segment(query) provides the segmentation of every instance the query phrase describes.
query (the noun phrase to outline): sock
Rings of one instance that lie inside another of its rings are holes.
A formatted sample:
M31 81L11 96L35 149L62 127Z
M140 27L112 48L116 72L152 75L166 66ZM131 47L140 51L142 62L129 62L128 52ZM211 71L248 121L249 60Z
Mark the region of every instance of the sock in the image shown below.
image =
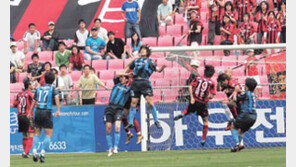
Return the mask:
M137 135L140 136L141 136L141 132L137 132Z
M28 138L27 137L23 137L22 143L24 152L26 153L26 152L25 149L26 151L26 146Z
M225 109L225 114L227 118L228 122L229 121L233 120L233 118L232 114L229 109L227 105L223 105L224 111Z
M114 137L115 137L114 146L114 147L118 148L120 137L120 132L115 132Z
M124 127L128 125L128 121L127 118L123 118L122 120L123 124ZM130 132L130 129L128 128L129 129L124 129L127 134L131 133Z
M182 116L187 115L187 109L183 111L182 112L181 114L184 115Z
M45 139L44 137L42 148L41 153L43 156L45 153L45 151L47 151L49 147L51 139L50 137L46 136L45 135Z
M133 122L136 112L137 111L135 107L131 107L130 109L129 118L128 122L131 124L134 124L134 122Z
M244 145L243 141L243 137L239 135L238 138L239 136L239 141L240 145Z
M232 136L237 146L239 143L238 131L234 129L232 131L231 129Z
M109 150L113 148L112 143L112 138L111 133L107 133L106 136L107 143L109 148Z
M158 120L157 114L157 110L155 106L153 105L154 106L150 106L150 112L153 116L154 122L157 122Z
M40 136L34 136L33 141L33 154L36 154L37 152L38 145L40 140Z
M203 125L203 129L202 140L205 141L206 139L206 138L208 131L208 125Z
M135 130L137 133L140 132L139 122L135 119L137 118L134 118L134 126Z
M32 146L33 142L33 137L31 137L27 138L27 140L25 149L25 153L28 154Z

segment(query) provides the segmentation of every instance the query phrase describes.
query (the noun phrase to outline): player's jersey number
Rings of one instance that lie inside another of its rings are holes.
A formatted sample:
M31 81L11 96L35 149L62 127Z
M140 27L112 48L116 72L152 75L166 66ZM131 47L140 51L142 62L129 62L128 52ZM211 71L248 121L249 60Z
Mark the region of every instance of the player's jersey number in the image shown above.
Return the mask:
M38 100L38 102L46 102L47 101L48 93L50 91L46 90L41 90L43 91L39 91ZM43 94L43 98L42 96Z
M22 114L26 113L26 107L27 103L26 98L25 96L21 96L20 98L19 96L19 106L18 104L20 114Z
M198 80L198 85L195 91L196 97L203 97L205 93L208 88L209 84L206 80Z

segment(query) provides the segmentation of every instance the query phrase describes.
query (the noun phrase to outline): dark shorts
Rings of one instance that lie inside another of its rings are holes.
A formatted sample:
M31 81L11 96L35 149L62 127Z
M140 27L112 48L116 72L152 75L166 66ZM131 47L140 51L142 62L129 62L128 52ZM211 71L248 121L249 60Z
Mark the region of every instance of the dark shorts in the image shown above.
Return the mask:
M207 117L209 115L207 105L207 103L202 103L197 101L196 100L194 104L191 104L189 101L189 104L187 108L187 112L190 113L194 113L195 111L197 115L199 115L203 118Z
M95 104L95 98L91 98L93 99L82 99L83 106L84 105L90 105Z
M36 128L45 128L52 129L53 127L52 113L51 110L45 109L36 109L35 115L34 124Z
M256 113L242 113L237 117L239 118L235 119L234 123L234 127L238 129L242 129L241 130L243 133L247 131L253 126L255 122L257 117Z
M26 115L19 115L18 118L18 128L19 130L17 131L26 133L28 132L29 133L33 133L34 131L34 129L33 120L28 118Z
M134 80L131 86L131 97L134 98L140 98L141 95L145 96L143 97L149 96L153 96L153 92L150 82L147 80Z
M130 109L131 102L131 98L130 96L125 104L124 109Z
M107 106L107 108L105 110L104 116L104 120L105 124L107 122L114 123L116 121L121 121L122 119L123 112L123 108L121 107L117 107Z

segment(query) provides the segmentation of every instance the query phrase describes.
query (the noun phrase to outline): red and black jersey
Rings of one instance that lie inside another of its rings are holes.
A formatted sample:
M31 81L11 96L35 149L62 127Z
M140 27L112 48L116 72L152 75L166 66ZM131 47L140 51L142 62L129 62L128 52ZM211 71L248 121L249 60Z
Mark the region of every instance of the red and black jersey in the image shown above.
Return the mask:
M268 21L266 27L265 29L264 27L264 32L267 32L267 39L266 43L278 43L279 41L278 31L279 33L281 30L281 26L278 20L273 20L275 21Z
M286 27L286 11L280 11L277 15L277 17L280 23L282 28L285 27Z
M199 102L204 103L208 102L209 100L209 95L210 93L215 95L216 93L215 85L211 78L201 77L196 77L190 84L193 88L192 90L194 95L194 99Z
M213 6L212 4L209 8L209 19L211 19L213 21L220 21L221 16L224 12L224 7L220 6L217 1L223 1L221 0L213 0Z
M239 37L243 39L246 42L252 34L256 32L256 30L254 24L251 22L249 22L247 23L244 22L240 24L238 28L238 33Z
M23 92L18 93L16 98L14 102L14 105L17 106L17 115L28 115L29 113L30 108L33 101L33 95L30 91L26 90L21 91Z
M200 34L198 33L196 33L195 30L196 31L198 26L201 26L201 31L199 32L202 33L204 27L203 26L202 22L197 18L190 20L190 29L193 31L195 31L192 33L190 34Z
M266 26L268 19L268 12L270 11L265 11L267 12L263 13L260 11L256 13L256 22L258 23L257 32L259 33L263 33L263 30ZM261 18L262 17L264 18Z
M258 6L257 5L255 0L234 0L233 4L234 6L235 9L236 7L238 14L238 20L242 22L243 22L243 15L244 13L248 13L251 14L251 9L252 5L254 7Z
M224 11L222 15L220 16L220 20L223 20L223 18L226 14L227 15L235 19L236 20L238 20L238 15L236 10L232 11L231 10L229 11ZM232 23L234 23L233 21Z
M240 84L235 80L231 78L228 82L229 83L225 86L222 86L222 91L226 91L225 92L228 98L229 97L230 97L234 91L236 86L239 85L240 87L241 88L242 88Z
M198 6L200 8L198 9L192 9L188 10L188 14L189 13L193 10L196 10L198 12L198 16L200 17L201 7L201 1L203 0L188 0L187 3L188 6L193 6L194 7Z
M236 30L235 25L229 22L229 23L223 26L224 29L231 32L231 33L230 35L222 31L221 32L222 40L228 40L232 42L233 44L234 40L234 35L236 34Z

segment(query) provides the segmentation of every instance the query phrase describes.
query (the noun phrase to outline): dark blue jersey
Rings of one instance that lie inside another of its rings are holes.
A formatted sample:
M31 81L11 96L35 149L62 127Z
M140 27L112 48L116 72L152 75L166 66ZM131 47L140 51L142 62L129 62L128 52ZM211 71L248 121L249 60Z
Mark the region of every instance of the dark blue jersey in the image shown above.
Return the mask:
M243 92L239 95L237 97L237 101L240 102L241 102L241 112L244 113L257 113L255 112L256 104L256 97L254 93L249 91L244 91L246 92Z
M153 60L149 58L138 58L131 64L129 68L132 70L134 70L134 77L137 78L143 78L148 80L150 76L151 76L154 71L156 71L156 66Z
M109 105L114 106L122 107L123 108L128 99L130 95L129 96L130 91L130 87L126 85L124 85L120 83L118 78L115 78L114 81L115 86L113 88L110 97Z
M47 109L51 110L52 108L53 101L55 98L55 96L59 94L59 93L54 86L46 84L46 85L37 88L37 89L34 96L34 99L37 103L37 108L42 109Z

